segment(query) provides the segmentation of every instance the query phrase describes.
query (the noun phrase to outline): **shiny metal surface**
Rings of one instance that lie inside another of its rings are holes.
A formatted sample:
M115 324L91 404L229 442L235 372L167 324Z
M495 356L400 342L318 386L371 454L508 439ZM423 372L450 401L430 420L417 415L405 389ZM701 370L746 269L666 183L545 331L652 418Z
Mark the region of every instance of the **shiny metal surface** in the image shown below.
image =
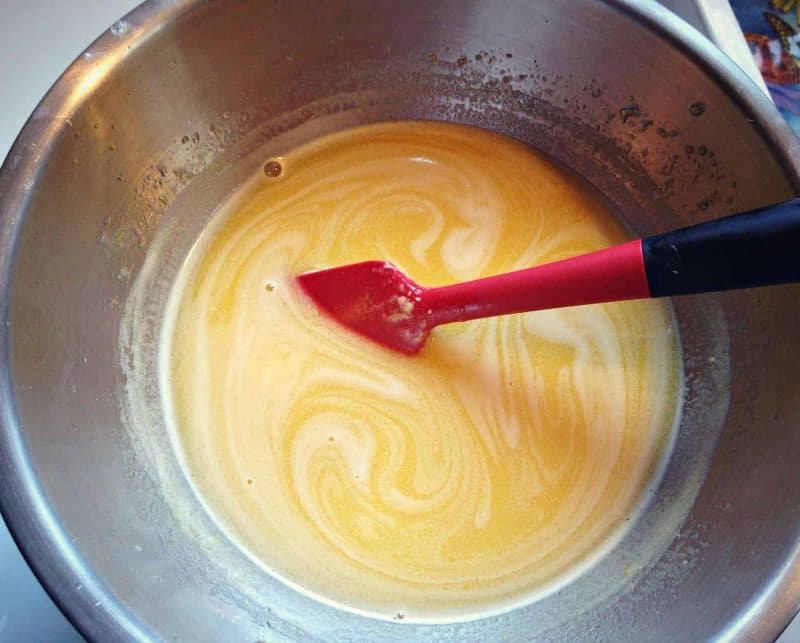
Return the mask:
M798 142L758 90L721 54L656 4L637 2L462 3L445 7L433 2L329 4L159 0L146 3L107 32L69 69L32 116L0 172L0 285L3 289L0 387L3 429L0 435L0 503L5 518L39 577L87 637L104 641L159 638L190 640L468 640L700 640L714 637L765 640L777 636L799 605L800 423L797 287L680 300L675 307L687 365L685 409L672 457L652 502L620 545L574 584L524 609L481 621L437 626L379 621L323 606L273 581L224 538L191 495L166 438L156 389L125 377L133 370L152 374L164 289L213 209L264 157L323 132L388 118L441 118L489 127L531 142L587 176L620 210L637 232L646 233L786 198L800 191ZM129 413L135 401L151 402L147 423Z

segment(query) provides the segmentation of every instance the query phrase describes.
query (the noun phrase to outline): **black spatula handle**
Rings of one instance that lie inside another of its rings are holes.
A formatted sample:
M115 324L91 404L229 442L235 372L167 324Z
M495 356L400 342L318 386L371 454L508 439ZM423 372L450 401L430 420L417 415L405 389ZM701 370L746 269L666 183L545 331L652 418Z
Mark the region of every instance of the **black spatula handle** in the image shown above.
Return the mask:
M704 223L644 239L642 245L644 264L652 297L658 297L762 286L800 281L800 198L791 201Z

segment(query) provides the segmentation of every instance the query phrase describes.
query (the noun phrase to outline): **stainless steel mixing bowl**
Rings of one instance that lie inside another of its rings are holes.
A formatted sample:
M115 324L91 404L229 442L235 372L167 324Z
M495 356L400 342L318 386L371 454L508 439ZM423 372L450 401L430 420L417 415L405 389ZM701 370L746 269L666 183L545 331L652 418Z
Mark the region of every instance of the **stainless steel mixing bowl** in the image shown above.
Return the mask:
M399 118L443 119L487 127L527 141L583 174L613 203L635 231L643 234L788 198L800 189L797 141L770 104L739 70L698 34L650 1L620 0L345 2L234 0L151 0L112 27L72 65L34 112L0 172L0 284L4 294L0 327L0 505L21 549L55 599L86 637L98 640L472 640L766 640L776 637L797 609L800 596L800 383L797 287L784 287L681 300L674 305L687 370L683 412L671 459L645 510L619 544L572 584L527 607L490 618L455 624L400 623L363 616L316 602L273 579L229 541L195 499L170 445L156 375L159 328L168 286L195 238L217 205L267 158L314 136L357 124Z

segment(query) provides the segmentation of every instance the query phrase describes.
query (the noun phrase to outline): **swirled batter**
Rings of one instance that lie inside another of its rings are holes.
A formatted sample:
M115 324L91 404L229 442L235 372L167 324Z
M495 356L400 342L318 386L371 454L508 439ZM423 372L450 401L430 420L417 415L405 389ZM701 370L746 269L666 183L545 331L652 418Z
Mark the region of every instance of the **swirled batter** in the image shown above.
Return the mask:
M328 601L388 617L401 613L407 620L456 619L506 608L559 586L618 537L653 483L669 445L680 378L679 355L667 306L657 301L599 305L498 318L438 328L421 354L411 358L369 343L321 316L298 290L292 277L303 271L370 259L390 260L421 284L438 285L513 270L601 248L628 239L605 204L580 180L520 143L480 130L442 123L414 122L369 126L326 137L289 153L254 180L215 219L193 251L174 290L165 332L164 381L170 395L177 438L190 476L209 508L240 544L273 573Z

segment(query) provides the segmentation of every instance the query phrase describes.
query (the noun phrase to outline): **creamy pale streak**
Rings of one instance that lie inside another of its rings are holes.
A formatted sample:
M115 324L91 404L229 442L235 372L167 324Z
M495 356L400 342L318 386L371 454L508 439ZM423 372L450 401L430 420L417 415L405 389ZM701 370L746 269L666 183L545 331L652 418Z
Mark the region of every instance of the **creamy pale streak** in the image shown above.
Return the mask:
M177 438L190 476L212 512L244 548L272 572L329 601L388 617L402 611L407 619L459 619L512 606L558 586L619 535L644 498L668 447L680 377L679 356L667 306L657 301L629 302L511 316L438 328L420 356L410 358L368 343L322 317L298 292L292 277L306 270L371 259L391 260L422 284L437 285L530 266L622 242L627 238L606 206L582 182L523 145L480 130L439 123L396 123L361 128L322 139L284 156L282 177L258 176L218 215L194 250L174 290L165 332L164 369Z

